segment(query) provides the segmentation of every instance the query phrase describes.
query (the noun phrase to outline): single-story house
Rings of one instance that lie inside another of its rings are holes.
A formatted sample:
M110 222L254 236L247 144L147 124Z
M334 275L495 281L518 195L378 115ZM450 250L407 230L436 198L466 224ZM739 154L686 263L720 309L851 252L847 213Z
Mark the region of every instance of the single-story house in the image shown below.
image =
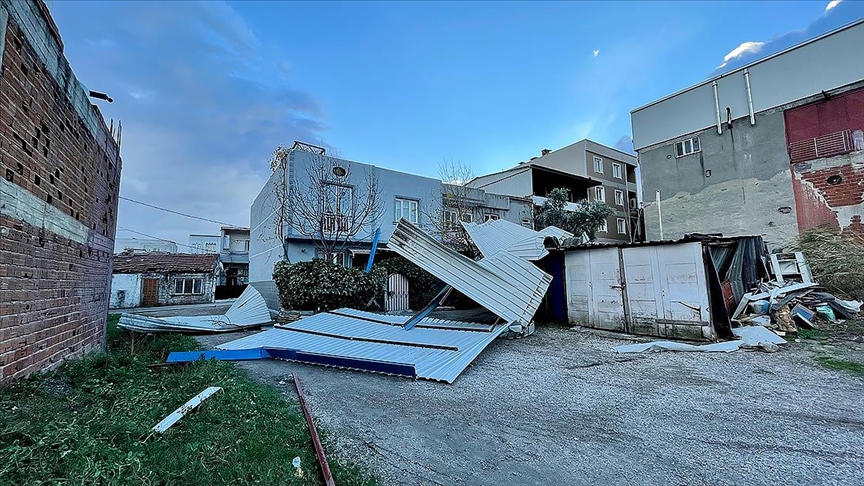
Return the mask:
M153 252L144 254L121 253L114 256L110 301L109 308L147 307L152 306L203 303L209 303L215 301L215 289L222 267L218 254L187 254Z

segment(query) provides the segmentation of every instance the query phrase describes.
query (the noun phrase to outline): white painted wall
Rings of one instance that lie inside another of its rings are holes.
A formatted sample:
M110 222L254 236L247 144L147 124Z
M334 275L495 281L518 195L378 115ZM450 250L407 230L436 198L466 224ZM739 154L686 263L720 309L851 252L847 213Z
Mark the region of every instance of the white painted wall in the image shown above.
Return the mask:
M730 108L733 119L749 115L743 71L749 68L753 105L756 113L859 81L864 79L864 56L861 51L864 44L864 19L852 26L744 67L735 70L645 106L636 109L631 112L634 148L639 150L648 146L708 128L716 124L716 113L712 82L716 80L722 121L726 121L726 107Z
M109 308L113 308L136 307L140 306L142 297L141 292L142 287L140 274L112 274L111 290L109 304ZM119 292L125 291L125 296L122 302L119 298Z

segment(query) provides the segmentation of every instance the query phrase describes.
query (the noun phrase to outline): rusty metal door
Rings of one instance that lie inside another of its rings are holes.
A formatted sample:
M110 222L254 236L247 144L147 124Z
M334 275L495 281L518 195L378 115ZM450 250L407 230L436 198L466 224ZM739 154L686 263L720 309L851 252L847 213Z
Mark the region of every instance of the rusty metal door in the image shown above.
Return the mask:
M400 274L391 274L388 279L388 283L387 294L385 300L385 309L388 311L401 311L409 309L409 286L407 278Z
M144 278L142 285L142 306L146 307L158 305L158 285L159 279L155 278Z

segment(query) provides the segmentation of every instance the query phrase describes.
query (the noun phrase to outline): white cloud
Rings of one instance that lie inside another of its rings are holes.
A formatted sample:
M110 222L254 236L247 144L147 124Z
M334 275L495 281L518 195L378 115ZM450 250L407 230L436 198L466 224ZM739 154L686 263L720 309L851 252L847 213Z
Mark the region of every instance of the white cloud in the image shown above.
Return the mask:
M827 12L832 9L839 5L842 1L843 0L831 0L827 5L825 9L826 13Z
M757 53L765 43L764 42L748 41L744 42L724 56L724 62L718 66L718 69L726 66L729 61L748 53Z
M599 49L595 49L594 51L593 49L593 55L594 57L598 57L600 53L600 51Z

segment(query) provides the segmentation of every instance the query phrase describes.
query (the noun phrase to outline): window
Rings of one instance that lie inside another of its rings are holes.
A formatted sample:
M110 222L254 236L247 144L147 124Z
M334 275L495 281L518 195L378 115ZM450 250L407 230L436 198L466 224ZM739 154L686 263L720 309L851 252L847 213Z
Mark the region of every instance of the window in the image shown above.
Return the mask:
M243 245L244 251L248 252L250 248L250 240L241 240L243 241Z
M599 201L606 202L605 189L603 186L596 186L594 189L595 195L594 199L595 201Z
M344 232L349 230L349 215L351 214L353 202L353 189L352 187L339 184L327 183L323 187L324 195L322 202L324 206L323 211L323 232L328 233Z
M418 209L418 201L408 199L396 198L395 203L395 213L394 218L397 222L403 218L412 223L417 224L419 220Z
M601 174L604 173L603 164L603 159L595 156L593 159L594 171Z
M675 149L676 157L681 157L695 153L701 151L700 139L697 137L692 138L680 141L675 144Z
M615 190L615 204L618 206L624 206L624 192L620 190Z
M484 222L495 220L499 220L499 215L495 214L485 214L484 217Z
M199 278L179 278L175 280L175 287L174 294L191 295L195 294L199 295L203 294L202 288L203 284L203 279Z
M608 232L608 228L607 221L604 220L599 226L598 229L599 232L606 233Z
M622 172L622 165L618 163L613 163L612 166L612 173L613 177L619 179L623 179Z
M618 234L627 234L626 226L626 222L625 219L621 218L617 218L617 228Z
M230 248L230 238L228 235L224 235L223 238L223 250L229 250Z
M523 218L521 222L522 226L533 230L533 224L531 219L529 218Z
M466 211L462 216L462 221L468 223L472 223L473 221L473 212L469 211Z
M458 215L458 211L450 209L444 212L444 225L446 229L452 229L458 227L459 216Z
M215 242L209 242L205 243L204 248L205 253L216 253L216 246L217 246Z

